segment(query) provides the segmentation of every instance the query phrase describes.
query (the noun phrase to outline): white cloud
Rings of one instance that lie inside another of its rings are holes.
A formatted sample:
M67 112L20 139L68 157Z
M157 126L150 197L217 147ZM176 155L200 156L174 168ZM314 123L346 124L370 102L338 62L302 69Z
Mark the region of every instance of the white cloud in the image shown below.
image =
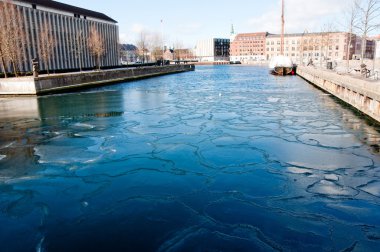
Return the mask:
M129 38L128 34L124 33L120 33L119 35L119 39L121 43L127 43L129 42Z
M347 3L346 1L338 0L311 0L307 1L303 0L286 0L285 26L286 32L292 33L293 32L302 32L307 29L310 32L316 32L321 31L322 27L327 23L340 21L342 12L343 12ZM281 29L281 1L279 0L274 8L258 17L252 18L248 21L250 29L257 31L267 31L271 33L279 33Z
M136 23L132 25L131 29L130 29L132 33L138 34L147 29L146 28L143 24L142 24Z

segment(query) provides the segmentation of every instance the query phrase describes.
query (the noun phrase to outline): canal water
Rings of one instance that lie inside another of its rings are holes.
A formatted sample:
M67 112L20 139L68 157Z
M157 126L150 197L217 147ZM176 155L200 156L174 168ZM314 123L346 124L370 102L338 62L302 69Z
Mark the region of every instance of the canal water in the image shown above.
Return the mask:
M268 74L266 68L237 66L200 67L194 72L166 76L83 91L78 93L42 97L0 98L0 251L15 251L380 251L380 128L327 94L317 89L298 77L275 77Z

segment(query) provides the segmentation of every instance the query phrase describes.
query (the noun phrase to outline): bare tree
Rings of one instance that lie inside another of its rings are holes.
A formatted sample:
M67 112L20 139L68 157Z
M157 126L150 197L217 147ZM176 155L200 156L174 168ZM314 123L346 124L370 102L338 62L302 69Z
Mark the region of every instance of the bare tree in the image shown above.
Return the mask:
M137 44L138 49L139 53L139 55L142 59L142 63L145 63L146 58L146 54L148 50L148 36L147 32L143 31L141 31L138 39L136 44Z
M353 36L355 26L357 25L358 19L358 10L356 7L358 4L358 0L353 0L351 4L350 4L345 12L346 19L345 22L344 26L346 29L348 33L347 38L347 42L346 47L347 45L346 52L346 66L348 73L349 71L350 63L351 49L353 46L353 40L354 34Z
M80 27L76 30L76 31L73 38L74 42L74 46L73 49L79 68L80 71L82 71L83 65L82 58L84 53L86 41L85 34L84 30Z
M94 25L90 28L90 34L88 40L88 45L91 52L96 59L96 63L98 68L99 71L100 69L100 65L101 65L100 61L102 56L104 55L105 51L104 41L97 29Z
M4 44L3 40L4 40L3 30L5 29L0 29L0 55L1 65L5 78L7 78L8 77L7 72L6 64L5 63L5 59L6 55L5 54ZM3 17L4 16L0 15L0 27L4 27L3 24ZM2 12L2 6L0 6L0 12Z
M359 30L362 34L361 57L361 64L363 64L366 50L366 43L368 35L380 27L380 0L364 0L360 1L355 1L355 7L358 11L359 18L359 22L354 27Z
M332 60L332 50L333 49L332 46L334 45L333 36L334 31L337 31L332 23L328 23L323 26L321 34L321 39L320 58L320 66L322 66L322 63L324 60L325 64L328 60ZM330 57L331 55L331 59Z
M7 70L6 63L10 62L11 66L16 77L18 76L18 68L22 63L24 59L23 57L23 53L25 45L25 35L26 37L25 29L23 23L23 19L22 15L17 6L13 4L10 1L6 0L0 2L0 28L0 45L1 43L0 51L1 63L6 75Z
M302 51L305 52L308 60L308 64L311 62L313 62L313 59L315 55L315 51L318 50L319 50L319 40L316 33L308 33L303 36L303 46Z
M54 53L54 51L56 44L56 40L55 40L50 21L45 20L45 21L42 25L39 36L39 55L40 59L45 66L48 74L50 74L49 71L51 68L51 60Z
M120 57L121 63L122 64L124 64L124 60L125 58L128 65L128 54L126 50L125 48L124 50L124 46L120 40L118 42L118 49Z
M181 41L177 40L174 45L174 59L181 60L183 57L183 43Z
M5 64L4 55L2 51L1 45L1 41L0 44L0 57L2 69L5 77L6 78L8 77L7 72L6 66Z
M163 57L163 51L162 44L163 44L162 40L162 36L161 36L157 33L153 33L148 36L148 46L150 47L149 49L151 53L153 58L156 60L162 59Z
M305 28L305 30L302 34L301 38L300 39L300 43L298 48L299 56L300 56L299 60L299 64L304 65L304 55L306 50L307 52L307 36L308 32Z

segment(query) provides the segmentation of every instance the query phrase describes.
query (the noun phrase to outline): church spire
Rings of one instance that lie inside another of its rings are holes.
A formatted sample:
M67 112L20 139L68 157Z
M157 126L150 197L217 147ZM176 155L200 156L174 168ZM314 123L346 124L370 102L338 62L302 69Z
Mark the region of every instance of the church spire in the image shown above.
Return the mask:
M231 36L234 35L235 35L234 25L232 23L231 25Z
M236 36L237 36L235 32L234 26L235 25L231 24L231 29L230 38L230 42L233 42L235 40Z

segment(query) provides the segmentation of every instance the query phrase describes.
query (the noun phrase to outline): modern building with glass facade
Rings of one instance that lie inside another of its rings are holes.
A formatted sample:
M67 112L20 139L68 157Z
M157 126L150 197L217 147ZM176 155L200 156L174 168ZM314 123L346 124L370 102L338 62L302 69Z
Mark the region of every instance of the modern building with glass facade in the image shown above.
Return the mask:
M229 61L230 57L230 39L220 38L210 38L212 39L207 39L199 41L197 43L195 51L196 53L196 57L199 61L204 62L227 61Z
M23 60L17 68L22 72L27 72L32 70L32 59L39 58L40 39L41 31L45 24L49 24L50 29L54 37L55 45L49 68L53 70L77 69L82 68L92 68L96 65L96 61L94 57L91 53L88 44L88 39L91 27L95 26L103 41L105 52L101 59L100 63L101 67L109 67L119 65L119 56L118 43L119 33L116 21L104 14L97 12L49 0L20 0L16 1L11 1L21 13L22 21L25 28L25 37L23 52ZM46 70L46 64L40 63L40 70ZM85 39L81 39L80 46L78 46L78 36L82 36ZM82 51L78 54L78 48Z

